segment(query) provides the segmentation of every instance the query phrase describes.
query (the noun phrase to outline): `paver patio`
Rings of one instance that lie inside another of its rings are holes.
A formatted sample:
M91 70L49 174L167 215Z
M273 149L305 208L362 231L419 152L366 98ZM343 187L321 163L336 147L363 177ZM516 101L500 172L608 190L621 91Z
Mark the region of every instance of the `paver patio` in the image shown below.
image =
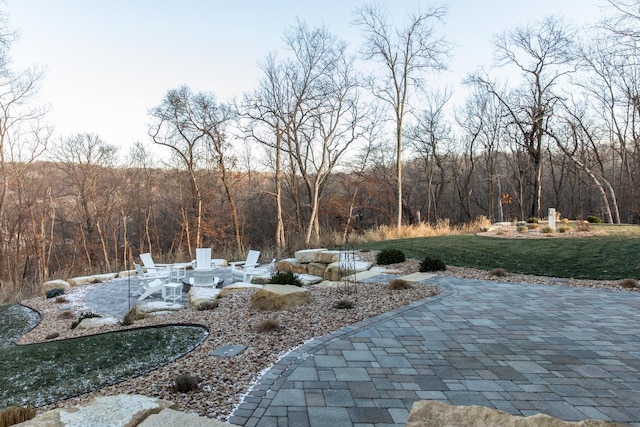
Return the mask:
M434 399L457 405L481 405L525 416L541 412L570 421L590 418L615 421L640 427L640 294L621 291L524 284L512 284L436 276L427 282L441 286L443 293L436 298L415 303L316 339L294 350L264 374L228 421L242 426L404 426L413 402L424 399Z

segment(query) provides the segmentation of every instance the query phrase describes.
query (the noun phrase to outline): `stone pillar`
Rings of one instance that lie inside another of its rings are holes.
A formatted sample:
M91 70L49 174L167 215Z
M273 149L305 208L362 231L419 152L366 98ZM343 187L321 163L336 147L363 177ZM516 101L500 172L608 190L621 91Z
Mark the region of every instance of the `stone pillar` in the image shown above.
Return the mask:
M549 208L548 211L548 225L550 229L555 231L556 229L556 212L555 208Z

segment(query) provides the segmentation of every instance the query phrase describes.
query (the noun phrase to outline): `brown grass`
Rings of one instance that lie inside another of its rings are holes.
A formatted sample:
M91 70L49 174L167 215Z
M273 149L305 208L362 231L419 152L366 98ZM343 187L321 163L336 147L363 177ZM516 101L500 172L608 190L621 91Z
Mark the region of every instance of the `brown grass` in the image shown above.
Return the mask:
M264 320L260 322L255 326L255 330L260 333L265 333L280 330L281 326L279 320L275 318L270 318Z
M35 409L31 408L19 407L8 407L0 411L0 427L6 427L10 426L26 421L33 419L35 417L36 413Z
M391 290L404 290L411 289L413 285L409 282L405 280L401 279L391 279L388 284L388 288Z
M490 275L498 277L505 277L507 274L507 270L503 268L496 268L489 271L489 273Z
M633 288L638 287L638 280L631 278L625 278L618 280L617 285L623 288Z

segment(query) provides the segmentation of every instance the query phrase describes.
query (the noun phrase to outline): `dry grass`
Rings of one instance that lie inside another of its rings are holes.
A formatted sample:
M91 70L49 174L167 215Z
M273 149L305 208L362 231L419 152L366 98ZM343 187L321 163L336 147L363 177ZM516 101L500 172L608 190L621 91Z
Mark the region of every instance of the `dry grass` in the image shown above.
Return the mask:
M270 318L264 320L260 322L255 326L255 330L260 333L265 333L280 330L281 326L279 320L275 318Z
M404 290L411 289L413 285L409 282L405 280L401 279L391 279L388 284L388 288L391 290Z
M633 278L625 278L617 281L617 285L624 288L634 288L638 287L638 280L637 280Z
M0 411L0 427L5 427L10 426L26 421L30 420L36 416L36 410L32 408L18 407L8 407Z
M500 277L505 277L507 274L507 270L503 268L496 268L491 270L490 269L489 273L491 276Z

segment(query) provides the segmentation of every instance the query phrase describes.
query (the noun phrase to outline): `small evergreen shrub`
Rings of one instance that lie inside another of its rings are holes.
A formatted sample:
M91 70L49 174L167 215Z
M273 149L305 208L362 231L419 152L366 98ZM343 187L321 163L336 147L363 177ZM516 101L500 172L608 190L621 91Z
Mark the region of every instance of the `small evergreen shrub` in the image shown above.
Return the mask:
M385 249L377 254L376 259L377 264L381 265L385 265L401 263L406 260L405 254L401 250L393 249Z
M497 268L490 270L489 273L492 276L500 277L504 277L508 274L507 273L506 269L502 268Z
M623 288L633 288L638 287L638 280L631 278L623 278L625 279L620 279L617 283L617 285Z
M90 312L82 312L76 321L72 322L71 327L71 329L75 329L81 322L83 320L87 318L98 318L102 317L102 316L96 313Z
M269 318L271 319L266 319L262 321L255 326L255 330L260 333L272 332L273 331L280 330L281 326L279 320L274 318Z
M419 269L420 272L442 271L446 270L446 266L442 260L438 259L431 258L426 256L421 263Z
M409 282L405 280L401 279L391 279L388 284L388 288L391 290L404 290L411 289L413 285Z
M284 272L278 271L273 273L267 282L267 283L272 284L291 285L301 287L303 286L303 282L300 279L298 275L292 272Z
M539 223L539 219L534 217L529 217L526 222L530 224L537 224Z
M55 298L64 294L64 290L60 288L54 288L47 291L46 291L45 295L47 299Z
M598 217L593 215L588 215L586 219L588 223L602 223L602 219Z
M186 374L180 374L175 377L174 382L174 386L175 390L181 393L187 393L198 389L198 379L190 375Z
M26 407L6 407L0 411L0 426L10 426L24 422L33 419L36 415L36 410L32 408Z
M354 305L351 301L345 300L338 300L333 306L334 309L351 309L355 306Z
M208 311L213 310L219 307L220 301L218 300L212 300L210 301L204 301L200 303L196 306L196 310L199 311Z

